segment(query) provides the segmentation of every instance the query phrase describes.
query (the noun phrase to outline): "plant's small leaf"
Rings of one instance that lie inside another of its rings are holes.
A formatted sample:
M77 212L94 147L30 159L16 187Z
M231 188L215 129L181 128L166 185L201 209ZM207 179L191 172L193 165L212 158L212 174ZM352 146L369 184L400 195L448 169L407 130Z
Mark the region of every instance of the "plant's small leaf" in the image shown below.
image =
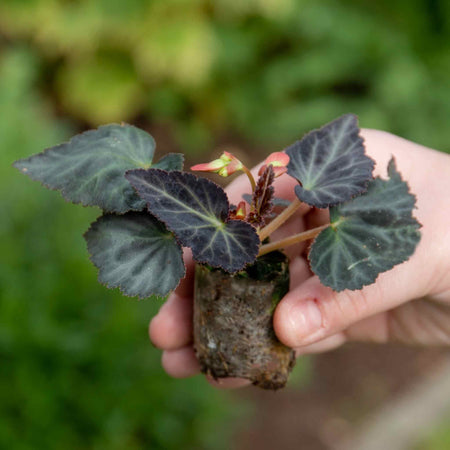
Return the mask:
M289 206L292 202L286 199L285 199L274 197L272 201L274 207L285 207ZM252 195L250 194L243 194L242 197L247 203L251 204L252 200Z
M86 206L97 206L108 212L123 213L130 210L141 210L145 208L145 203L136 193L124 177L125 171L135 168L147 168L152 165L155 143L153 139L148 133L133 126L127 125L110 124L75 136L68 142L48 149L43 152L18 161L14 164L21 172L42 183L50 189L60 190L65 199L74 203L80 203ZM155 166L169 170L181 170L183 163L182 155L170 154L160 160Z
M229 210L229 203L225 192L217 185L211 181L204 178L199 178L194 175L177 171L167 172L156 169L143 170L139 169L127 172L126 177L135 188L139 194L148 204L149 210L172 230L183 245L191 248L195 261L207 263L214 267L220 267L229 272L236 272L255 260L258 252L260 242L255 229L252 225L240 220L228 220Z
M298 198L309 205L324 208L349 200L354 196L365 191L368 183L372 176L374 161L365 155L363 140L359 135L359 130L356 116L347 114L320 128L309 133L303 138L289 147L286 151L290 158L288 166L288 174L296 179L301 183L294 188Z
M99 281L111 288L119 287L125 295L143 298L153 295L165 296L178 285L179 281L185 274L185 269L182 257L182 249L172 233L159 221L147 212L129 212L123 215L107 214L102 216L94 222L84 236L87 242L91 260L99 270Z
M266 168L258 180L252 198L250 211L248 215L248 222L258 227L261 227L265 225L265 221L269 216L272 211L273 205L272 201L274 194L274 187L272 186L275 175L272 165L267 165Z
M312 270L318 275L322 283L336 291L347 289L356 290L374 282L378 275L407 260L413 254L420 239L420 225L412 215L412 211L415 205L415 197L409 191L407 183L403 181L392 158L388 167L389 180L384 180L378 177L370 182L366 193L343 204L330 209L331 226L321 232L314 241L309 254L309 258Z
M184 155L179 153L169 153L162 157L158 162L151 165L152 168L156 168L168 171L178 170L179 171L183 169L184 161Z

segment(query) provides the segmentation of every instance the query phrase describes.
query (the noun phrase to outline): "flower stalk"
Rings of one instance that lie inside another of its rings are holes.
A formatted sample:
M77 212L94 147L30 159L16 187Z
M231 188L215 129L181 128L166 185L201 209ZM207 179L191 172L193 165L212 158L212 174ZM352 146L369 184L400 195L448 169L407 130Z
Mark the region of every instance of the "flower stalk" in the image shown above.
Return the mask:
M265 227L260 230L259 235L261 242L262 242L269 236L289 219L298 209L302 203L297 197L288 207L273 220Z
M320 226L292 236L282 239L278 241L269 243L261 246L258 257L276 250L282 249L288 246L311 239L315 237L323 230L329 227L331 224L325 224L327 225Z

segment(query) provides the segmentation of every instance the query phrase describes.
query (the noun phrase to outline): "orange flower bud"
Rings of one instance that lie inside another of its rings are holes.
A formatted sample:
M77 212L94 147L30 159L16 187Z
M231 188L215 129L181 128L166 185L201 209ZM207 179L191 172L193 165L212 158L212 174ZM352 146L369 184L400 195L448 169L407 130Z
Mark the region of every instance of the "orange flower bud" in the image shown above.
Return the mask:
M272 165L275 177L280 176L287 172L287 167L286 167L289 162L289 157L286 153L280 152L274 152L267 157L265 161L263 166L259 170L258 174L260 177L268 165Z

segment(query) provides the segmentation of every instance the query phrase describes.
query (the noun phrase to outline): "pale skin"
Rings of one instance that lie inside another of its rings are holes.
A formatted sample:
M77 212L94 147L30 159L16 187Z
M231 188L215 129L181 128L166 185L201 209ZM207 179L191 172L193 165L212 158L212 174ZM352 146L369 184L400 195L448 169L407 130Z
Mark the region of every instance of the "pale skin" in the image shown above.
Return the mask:
M361 131L368 155L376 161L375 174L386 178L386 168L391 156L395 157L398 169L417 197L417 208L413 213L422 225L422 239L414 255L407 261L380 275L375 283L359 291L345 291L337 293L322 285L309 269L306 258L308 241L284 249L290 258L291 282L290 292L279 303L274 316L274 327L279 340L295 349L298 355L329 351L351 341L384 343L399 342L407 344L433 346L450 346L450 156L381 131L365 129ZM193 264L188 251L184 254L188 274L150 323L150 337L154 345L163 350L162 365L169 375L179 378L189 377L199 373L199 366L192 347L192 310ZM275 240L328 222L328 210L314 210L303 204L293 217L271 236ZM246 176L239 176L226 188L230 201L236 204L241 200L241 194L250 190ZM292 200L295 180L284 174L275 181L276 196ZM244 379L226 379L210 382L219 387L239 387L249 383Z

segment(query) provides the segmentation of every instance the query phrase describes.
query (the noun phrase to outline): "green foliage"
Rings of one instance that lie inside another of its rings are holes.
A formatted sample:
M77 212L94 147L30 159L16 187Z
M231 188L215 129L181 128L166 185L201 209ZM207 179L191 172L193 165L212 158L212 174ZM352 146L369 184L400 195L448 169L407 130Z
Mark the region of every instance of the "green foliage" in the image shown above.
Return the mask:
M21 172L42 183L50 189L60 190L66 200L86 206L97 206L107 212L123 213L132 210L141 210L145 208L145 202L139 198L124 176L127 169L157 167L163 169L182 169L184 160L183 155L171 154L164 157L157 164L152 164L155 146L154 138L145 131L130 125L109 124L75 136L68 142L48 149L43 152L13 163Z
M235 272L241 270L248 264L254 262L259 250L260 241L255 228L243 220L229 220L230 207L226 193L220 186L205 178L199 178L192 174L178 171L169 172L156 169L135 169L127 172L126 177L139 194L147 203L149 211L164 223L176 236L182 245L191 248L194 261L206 263L214 267L219 267L229 272Z
M68 142L13 164L25 174L51 188L61 190L65 198L75 203L100 206L105 212L128 213L121 215L107 214L98 219L85 234L92 262L99 268L99 280L109 287L119 287L127 295L143 298L153 295L166 295L177 286L185 272L180 245L191 248L194 260L234 274L255 261L261 242L255 226L261 224L272 209L274 170L266 158L268 165L259 178L253 193L250 213L237 221L236 207L231 207L225 191L212 181L180 170L183 163L183 154L168 154L156 164L152 164L155 142L149 134L133 126L111 124L75 136ZM317 207L330 207L331 226L321 232L313 244L309 256L311 267L323 284L337 291L347 289L356 290L374 282L379 274L410 258L420 238L419 225L412 215L416 200L397 171L393 158L388 167L389 180L371 179L374 161L367 157L355 115L347 114L312 132L288 148L285 154L288 174L299 181L294 193L303 201ZM190 169L219 173L233 162L233 155L224 155L218 160L194 166ZM129 210L143 210L146 205L151 214L136 212L132 214Z
M139 303L128 301L118 293L112 293L97 283L95 270L87 259L86 246L79 232L98 215L97 211L66 204L57 194L36 188L35 183L21 176L10 164L18 158L67 139L71 131L61 122L53 120L46 105L33 88L40 67L32 53L22 48L3 53L0 65L0 179L2 210L0 217L0 356L2 367L0 374L0 448L19 450L100 449L114 450L153 449L158 450L227 448L229 402L200 378L188 380L171 380L160 367L160 352L150 346L146 332L149 321L161 303L155 299Z
M413 254L420 239L420 225L412 215L415 204L415 196L409 192L408 186L397 171L393 158L388 165L388 181L378 177L371 181L366 192L345 203L330 208L331 226L321 232L314 241L309 256L312 270L320 277L320 282L336 291L347 289L356 290L374 282L378 275L407 260Z
M368 183L372 176L374 161L365 155L363 140L359 135L360 130L357 123L357 118L351 114L347 114L324 126L307 134L303 138L287 148L286 152L290 158L288 166L288 174L298 180L301 183L294 188L298 198L312 206L324 208L344 202L365 191Z
M238 2L197 0L132 0L125 2L105 0L86 0L75 2L63 0L3 0L0 4L0 32L10 39L30 42L33 51L43 62L39 69L43 77L57 80L56 94L64 112L95 125L112 121L131 121L144 115L154 121L170 122L182 146L196 152L211 144L211 136L231 129L267 147L281 147L299 138L302 133L349 111L356 112L364 126L384 129L439 149L449 150L450 132L447 124L450 113L450 50L450 6L447 0L428 2L413 0L364 2L352 0L346 2L305 0L243 0Z
M146 212L129 212L123 215L105 214L93 223L84 236L87 242L91 260L99 270L99 281L110 287L120 287L122 292L126 295L144 298L154 295L165 296L171 291L175 289L185 274L185 268L182 257L182 249L175 237L164 225L153 216Z

